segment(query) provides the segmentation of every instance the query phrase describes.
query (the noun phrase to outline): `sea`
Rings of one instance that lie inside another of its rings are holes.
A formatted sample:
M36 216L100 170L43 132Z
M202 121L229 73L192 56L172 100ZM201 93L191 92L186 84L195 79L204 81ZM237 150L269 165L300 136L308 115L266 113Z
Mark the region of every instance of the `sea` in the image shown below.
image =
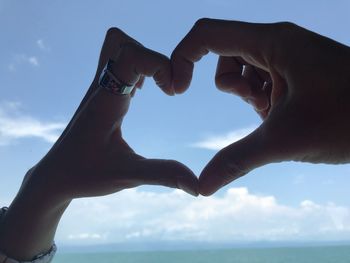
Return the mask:
M322 246L320 247L284 247L262 248L242 248L226 249L206 250L184 251L170 251L122 252L76 253L66 253L58 252L52 263L350 263L350 246Z

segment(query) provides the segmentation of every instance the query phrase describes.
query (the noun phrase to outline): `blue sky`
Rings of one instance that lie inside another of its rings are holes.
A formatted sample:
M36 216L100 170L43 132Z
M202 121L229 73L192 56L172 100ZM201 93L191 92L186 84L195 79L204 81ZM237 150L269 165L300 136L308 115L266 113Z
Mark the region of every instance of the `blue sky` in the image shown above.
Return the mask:
M119 27L147 47L169 55L197 19L206 17L262 22L291 21L346 44L350 44L350 36L348 32L350 3L344 0L334 1L317 0L303 1L234 1L230 0L176 1L69 1L18 1L0 0L0 116L0 204L8 205L15 194L26 171L44 155L74 112L93 78L101 45L106 31L111 26ZM230 236L222 233L215 236L211 226L220 226L219 222L231 225L232 234L247 240L271 239L292 240L326 239L339 240L350 239L350 200L348 196L350 165L331 166L296 163L284 163L265 166L236 181L209 198L178 197L178 192L157 187L145 187L103 198L78 200L67 212L57 235L61 243L78 242L113 242L132 238L205 239L213 241L230 240ZM213 84L217 56L209 55L196 64L194 77L191 87L187 93L173 97L166 96L149 79L133 101L123 127L124 136L137 152L148 157L171 158L181 161L191 167L197 175L219 148L238 136L259 125L260 120L251 108L236 97L218 91ZM95 219L91 214L77 230L77 221L90 205L96 208L95 212L106 208L106 221ZM159 197L167 200L178 199L173 208L174 215L170 217ZM119 200L134 200L128 208L120 208L118 215L108 209L119 205ZM123 218L124 214L132 222L139 222L126 227L115 222L115 218ZM153 229L154 214L163 220L158 230L150 235L148 229ZM256 219L266 214L266 220L258 224L253 219L243 222L238 219L248 216ZM139 203L137 198L148 200L153 204L148 211L141 210L145 203ZM186 211L184 222L169 220ZM140 208L142 217L131 216L139 213ZM108 222L109 228L102 227Z

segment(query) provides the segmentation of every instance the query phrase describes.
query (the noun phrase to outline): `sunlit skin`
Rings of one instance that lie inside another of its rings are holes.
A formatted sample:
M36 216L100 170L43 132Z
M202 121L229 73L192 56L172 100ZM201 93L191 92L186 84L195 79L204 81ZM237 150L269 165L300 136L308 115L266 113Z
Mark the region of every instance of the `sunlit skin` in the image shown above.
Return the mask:
M290 23L260 24L210 19L200 19L175 49L171 57L173 69L173 85L176 93L183 93L190 85L194 64L210 51L219 55L215 83L220 90L240 97L251 104L264 121L252 134L218 152L202 171L199 179L201 195L210 195L225 185L258 167L270 163L285 161L299 161L315 163L327 163L336 164L350 162L350 122L348 121L350 112L350 48L327 38Z
M19 260L29 260L38 254L46 251L51 247L60 218L73 198L107 195L129 188L145 184L160 185L181 189L193 195L209 195L241 176L260 166L270 163L292 160L319 163L349 163L349 139L350 125L348 121L350 106L348 102L350 95L350 48L290 23L262 24L206 19L200 19L175 49L170 59L163 55L148 49L115 27L108 31L101 52L97 72L87 93L67 127L47 155L26 174L19 192L10 207L0 228L0 250ZM219 151L203 170L198 180L191 170L177 161L148 159L136 154L123 139L121 125L129 107L132 95L118 96L100 88L97 81L103 67L111 57L115 62L112 71L123 81L141 88L145 77L153 77L157 85L168 95L184 93L190 85L194 63L210 51L219 55L215 83L220 90L240 97L251 105L263 120L261 126L245 138Z

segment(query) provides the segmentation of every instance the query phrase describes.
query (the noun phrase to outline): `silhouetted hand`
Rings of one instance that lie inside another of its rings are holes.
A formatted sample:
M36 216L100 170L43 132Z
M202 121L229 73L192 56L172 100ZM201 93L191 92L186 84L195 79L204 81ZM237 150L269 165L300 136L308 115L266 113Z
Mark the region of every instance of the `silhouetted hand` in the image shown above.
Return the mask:
M209 19L200 19L176 48L171 57L173 69L173 86L176 93L182 93L190 86L194 63L210 51L219 55L216 77L216 84L220 90L239 96L251 104L264 120L260 127L243 139L219 151L203 170L199 180L201 194L208 195L255 168L270 163L290 160L317 163L345 163L350 161L350 122L348 121L350 112L350 48L290 23L259 24Z
M35 168L35 175L40 181L40 174L45 174L45 187L52 187L59 195L63 194L67 198L104 195L144 184L161 185L182 189L193 195L198 195L198 180L190 169L178 162L170 160L147 159L135 153L122 138L121 127L123 119L128 111L131 95L115 95L98 86L97 81L103 67L110 58L114 60L112 71L124 82L141 87L144 76L153 77L157 84L165 92L170 95L174 93L171 87L171 67L169 59L165 56L144 47L117 28L113 28L108 31L101 53L98 68L95 79L73 119L56 144L52 149ZM140 136L142 136L142 127L140 127ZM42 170L49 172L38 172Z
M121 127L123 119L128 110L132 95L116 95L98 86L98 79L103 68L109 59L114 59L112 71L119 79L129 84L134 84L140 88L145 76L152 76L163 91L170 95L174 93L171 83L171 64L168 58L144 47L118 29L112 28L107 33L101 52L97 73L93 82L75 114L65 130L53 147L43 159L28 172L16 197L9 207L0 227L0 249L8 256L21 261L31 260L34 256L49 251L52 245L56 229L61 217L73 198L105 195L129 188L145 184L162 185L182 189L193 195L198 195L198 180L191 170L179 162L168 160L147 159L135 153L122 138ZM140 136L142 136L142 127L139 127Z

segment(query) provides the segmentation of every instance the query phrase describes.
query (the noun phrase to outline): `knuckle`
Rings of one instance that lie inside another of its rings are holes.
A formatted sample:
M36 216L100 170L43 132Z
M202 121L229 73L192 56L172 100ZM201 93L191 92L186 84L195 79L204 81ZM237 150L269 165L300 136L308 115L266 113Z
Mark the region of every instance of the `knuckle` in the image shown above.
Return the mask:
M285 40L289 42L290 41L294 42L293 41L293 38L297 32L298 26L295 24L291 22L288 22L284 21L286 22L279 22L272 24L272 28L271 29L275 34L275 35L279 36L279 37L281 41Z
M298 27L295 23L289 22L283 21L285 22L280 22L269 24L266 28L267 30L266 35L272 36L265 40L265 50L269 50L269 52L266 52L266 60L270 62L270 64L275 64L279 65L288 63L289 64L293 63L291 58L295 58L300 57L295 54L297 49L295 48L298 43L298 36L299 32Z
M208 18L201 18L197 20L194 25L194 28L198 30L199 28L199 30L206 27L211 23L212 19Z
M295 28L296 26L297 25L293 23L288 21L281 21L283 22L278 22L274 24L276 26L281 29L285 30L289 30Z
M120 28L114 27L112 27L108 29L106 35L109 36L118 36L122 34L123 34L122 30L118 29Z

